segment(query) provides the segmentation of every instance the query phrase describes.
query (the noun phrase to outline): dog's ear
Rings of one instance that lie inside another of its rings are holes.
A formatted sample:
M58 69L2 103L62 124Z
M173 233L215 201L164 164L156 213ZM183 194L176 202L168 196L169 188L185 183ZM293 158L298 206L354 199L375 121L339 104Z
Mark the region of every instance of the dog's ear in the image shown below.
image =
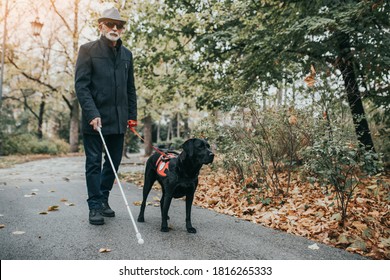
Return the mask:
M192 139L188 139L190 140L185 141L182 146L182 147L186 154L187 155L190 157L192 157L194 153L194 147Z

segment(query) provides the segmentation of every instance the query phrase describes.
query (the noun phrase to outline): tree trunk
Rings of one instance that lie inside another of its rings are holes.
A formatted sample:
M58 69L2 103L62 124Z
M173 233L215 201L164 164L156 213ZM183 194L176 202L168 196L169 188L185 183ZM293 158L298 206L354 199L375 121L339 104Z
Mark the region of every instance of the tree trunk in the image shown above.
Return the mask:
M78 21L79 17L79 10L80 0L74 0L73 2L74 6L72 23L73 21L73 28L71 25L65 18L57 8L56 1L50 0L51 8L53 8L55 13L58 15L69 32L72 36L73 42L72 46L73 50L73 54L70 58L70 64L75 65L77 57L78 52L79 38L82 27L80 30ZM79 129L80 111L79 104L75 92L69 92L72 100L69 102L66 101L69 99L64 96L63 97L67 104L70 110L70 125L69 134L70 152L78 152L79 138Z
M145 143L144 141L145 156L149 156L151 155L153 150L152 147L152 117L149 115L143 119L144 127L144 137Z
M79 104L77 98L75 97L72 101L71 117L70 124L69 142L70 144L70 152L78 152L79 138L79 117L80 113Z
M283 85L281 81L278 86L277 94L277 98L276 103L277 101L276 108L278 108L282 107L283 99Z
M170 135L171 137L172 125L172 121L170 120L168 124L168 128L167 133L166 142L169 142L171 139Z
M375 151L374 146L369 128L364 109L353 65L353 54L352 54L348 35L343 33L340 37L339 46L339 52L340 50L338 65L339 70L341 71L344 82L347 95L347 98L352 115L352 117L356 132L358 141L364 146L366 150L371 150Z
M180 113L177 113L177 130L176 137L179 138L180 138Z
M79 140L80 115L80 110L79 103L76 96L75 91L72 96L74 96L72 103L71 115L70 128L70 140L69 138L70 146L70 152L78 152ZM74 0L74 8L73 35L72 33L73 41L73 62L75 62L77 58L79 39L79 27L78 23L79 9L80 0Z
M38 139L42 139L43 137L43 119L45 108L45 102L43 99L40 104L39 114L38 119L38 129L37 133Z
M158 122L157 131L157 141L158 143L161 142L161 133L160 135L161 131L161 121Z

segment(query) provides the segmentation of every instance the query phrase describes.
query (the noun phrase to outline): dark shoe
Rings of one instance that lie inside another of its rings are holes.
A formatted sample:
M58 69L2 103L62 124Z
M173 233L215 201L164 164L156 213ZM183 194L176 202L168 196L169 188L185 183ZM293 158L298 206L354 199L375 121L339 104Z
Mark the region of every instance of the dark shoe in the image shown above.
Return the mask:
M103 202L103 207L101 212L102 216L107 217L115 217L115 211L112 210L109 205L108 202Z
M104 219L100 211L101 210L95 209L91 209L89 213L89 220L90 224L97 225L103 225L104 223Z

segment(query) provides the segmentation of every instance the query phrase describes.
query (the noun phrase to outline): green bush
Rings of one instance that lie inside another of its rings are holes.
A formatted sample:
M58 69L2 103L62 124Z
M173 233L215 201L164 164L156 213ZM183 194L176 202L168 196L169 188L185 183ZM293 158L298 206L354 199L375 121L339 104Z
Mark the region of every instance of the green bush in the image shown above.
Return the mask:
M182 144L186 141L182 138L180 137L176 137L171 140L171 149L176 150L181 149Z
M126 134L125 135L125 148L126 153L138 153L140 150L140 142L138 137L134 134L127 130Z
M263 202L280 195L284 198L289 195L293 170L303 171L303 177L307 176L312 182L317 182L334 193L340 209L343 224L347 216L348 203L353 195L353 191L365 175L374 174L381 169L381 163L378 155L359 146L352 127L349 123L336 121L332 124L329 119L313 118L311 112L296 112L280 108L279 110L251 111L241 115L239 120L234 119L223 125L213 122L203 123L196 133L210 137L210 143L216 145L216 152L221 160L223 168L234 175L236 182L244 188L256 188L260 190L261 196L254 199Z
M237 120L232 120L230 124L225 125L221 125L213 123L204 123L196 134L206 135L210 139L210 143L216 145L218 155L222 158L223 168L233 173L235 179L238 184L245 184L244 182L252 182L256 187L269 190L275 195L287 195L291 182L291 176L288 176L287 182L281 178L281 173L286 171L290 175L300 160L299 151L311 142L311 130L308 129L307 118L301 113L281 109L278 111L273 110L261 111L252 110L246 112L243 119L241 114ZM287 183L287 189L283 190Z
M157 147L159 147L163 149L177 150L181 149L182 144L185 142L185 139L184 139L180 137L176 137L169 141L165 141L157 143Z
M49 154L54 155L67 153L69 150L69 144L63 140L57 139L45 139L39 140L35 135L31 134L19 134L15 135L6 135L2 142L2 155L11 155L18 154L22 155L33 154Z
M323 133L317 135L315 143L306 149L303 153L305 157L305 171L308 181L312 183L317 182L328 191L328 187L335 193L336 199L341 215L340 225L344 226L347 216L348 204L353 196L355 188L359 185L362 178L367 175L373 175L380 171L382 167L378 154L364 148L357 143L352 143L346 140L343 132L333 126L332 134Z

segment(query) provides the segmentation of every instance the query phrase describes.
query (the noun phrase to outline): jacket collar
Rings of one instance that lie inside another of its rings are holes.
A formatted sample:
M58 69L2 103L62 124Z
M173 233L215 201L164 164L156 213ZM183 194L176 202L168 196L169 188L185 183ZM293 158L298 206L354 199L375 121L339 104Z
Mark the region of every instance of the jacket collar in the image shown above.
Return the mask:
M122 42L119 38L115 47L112 46L112 42L104 36L102 35L100 38L100 42L103 44L104 48L107 48L107 55L115 62L116 60L116 64L120 59L122 54L122 50L121 45L122 47Z
M112 42L104 36L102 35L101 34L100 40L102 40L108 47L112 48ZM118 51L122 45L122 40L120 39L118 39L116 46L115 46Z

